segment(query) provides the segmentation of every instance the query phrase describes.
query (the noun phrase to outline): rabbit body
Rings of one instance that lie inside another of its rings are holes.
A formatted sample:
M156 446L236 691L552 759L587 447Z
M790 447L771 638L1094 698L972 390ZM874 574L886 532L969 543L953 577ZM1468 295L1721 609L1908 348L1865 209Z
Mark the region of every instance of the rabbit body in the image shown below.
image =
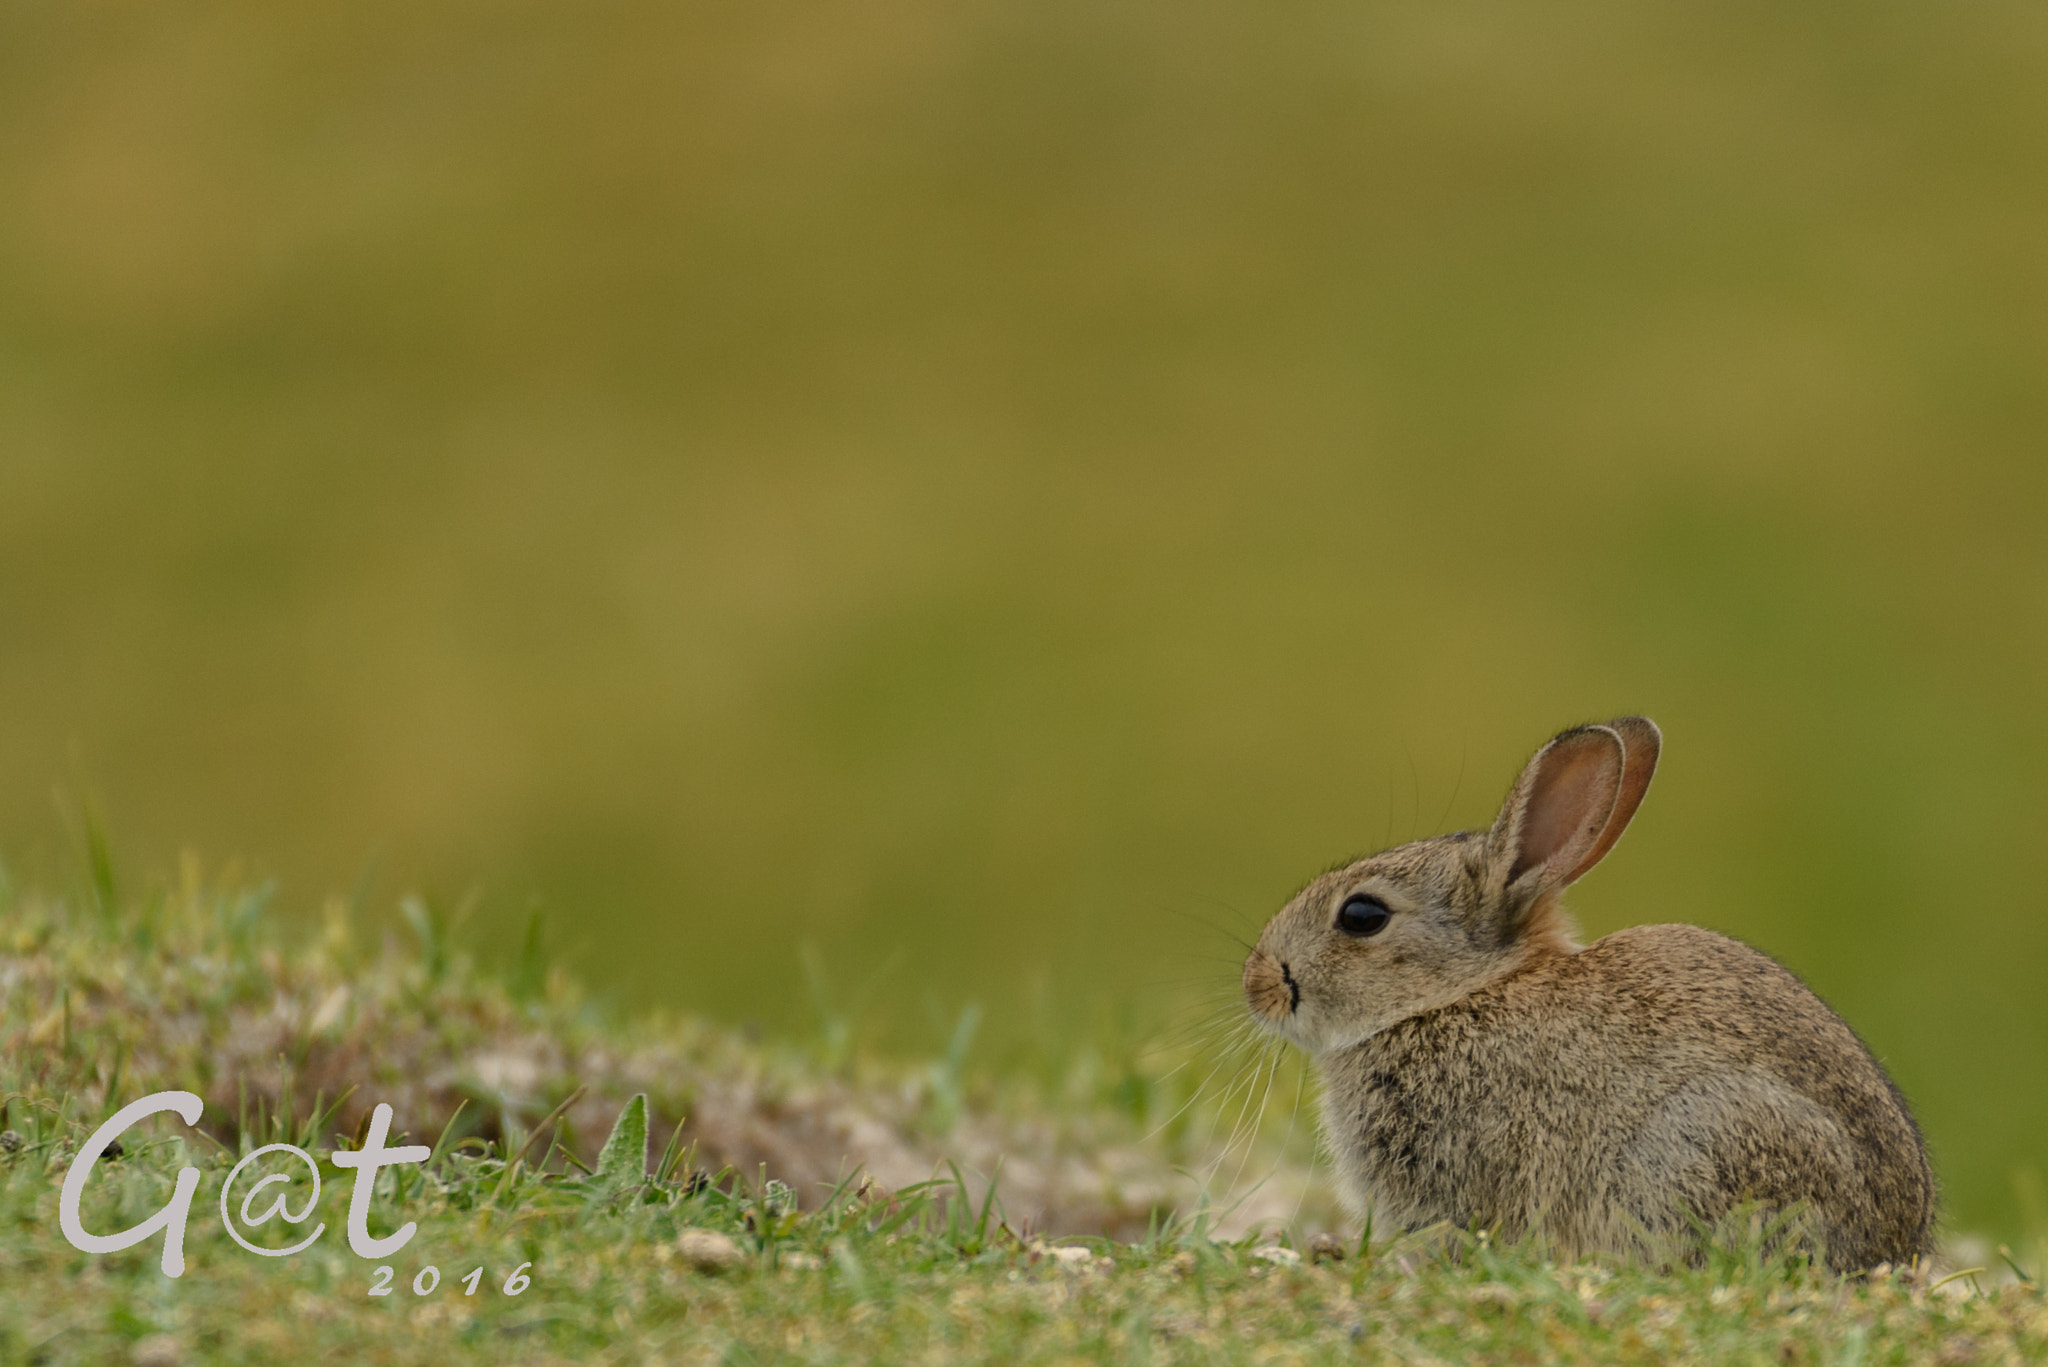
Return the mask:
M1414 1016L1320 1060L1325 1121L1349 1203L1408 1228L1443 1220L1517 1236L1538 1227L1565 1249L1627 1251L1651 1236L1686 1233L1688 1212L1711 1225L1744 1197L1775 1207L1808 1202L1830 1261L1845 1268L1906 1261L1927 1252L1933 1186L1910 1116L1887 1077L1847 1026L1783 967L1747 946L1696 927L1669 925L1625 929L1577 953L1543 953L1526 967L1448 1006Z
M1572 942L1556 894L1610 849L1647 786L1660 738L1643 719L1567 731L1533 759L1492 830L1416 842L1323 874L1272 920L1245 966L1245 989L1256 1018L1317 1056L1325 1133L1347 1205L1406 1229L1441 1221L1545 1237L1562 1250L1655 1253L1748 1200L1776 1210L1801 1203L1828 1263L1842 1271L1928 1255L1936 1194L1924 1147L1902 1096L1853 1031L1789 971L1751 947L1692 925L1627 928L1582 949Z

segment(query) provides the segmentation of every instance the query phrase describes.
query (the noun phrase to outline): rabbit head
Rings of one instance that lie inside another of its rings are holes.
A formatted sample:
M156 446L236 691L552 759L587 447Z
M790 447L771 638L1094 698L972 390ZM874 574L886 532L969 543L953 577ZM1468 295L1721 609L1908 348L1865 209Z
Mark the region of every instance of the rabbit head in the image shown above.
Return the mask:
M1409 843L1331 870L1312 881L1269 921L1243 968L1243 985L1251 1012L1262 1025L1316 1055L1351 1046L1408 1017L1449 1004L1516 970L1534 954L1574 950L1558 895L1604 856L1620 837L1648 788L1660 751L1660 732L1646 718L1628 717L1604 724L1580 726L1554 737L1528 762L1488 831L1458 833Z

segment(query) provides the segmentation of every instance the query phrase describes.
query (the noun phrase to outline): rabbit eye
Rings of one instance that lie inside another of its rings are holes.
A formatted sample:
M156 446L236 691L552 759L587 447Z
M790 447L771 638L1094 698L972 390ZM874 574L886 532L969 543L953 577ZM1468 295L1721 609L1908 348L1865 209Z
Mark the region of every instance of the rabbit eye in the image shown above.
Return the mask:
M1338 912L1337 927L1347 934L1362 938L1379 934L1389 923L1393 914L1379 898L1363 895L1355 895L1345 900Z

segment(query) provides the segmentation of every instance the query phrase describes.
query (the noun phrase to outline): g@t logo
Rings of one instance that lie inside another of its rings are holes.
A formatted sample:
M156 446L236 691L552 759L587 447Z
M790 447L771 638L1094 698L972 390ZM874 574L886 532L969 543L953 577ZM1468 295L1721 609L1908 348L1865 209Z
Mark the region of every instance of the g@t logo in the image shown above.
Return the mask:
M85 1230L80 1215L80 1201L93 1168L110 1144L143 1118L168 1111L177 1113L188 1125L197 1125L204 1108L200 1097L187 1091L162 1091L123 1107L94 1132L69 1167L60 1197L60 1224L67 1241L84 1253L109 1253L126 1249L164 1231L161 1272L175 1279L184 1272L183 1241L191 1203L202 1176L196 1167L180 1168L171 1200L154 1215L132 1227L114 1234L95 1235ZM371 1237L368 1227L369 1207L378 1172L389 1165L424 1162L432 1151L424 1144L385 1148L393 1108L382 1102L375 1107L362 1149L333 1152L328 1159L336 1168L356 1170L347 1223L348 1245L357 1256L371 1260L386 1258L404 1247L417 1230L416 1222L408 1222L383 1239ZM324 1223L293 1247L273 1251L254 1247L236 1230L229 1203L234 1183L248 1163L269 1152L288 1152L297 1156L313 1174L313 1191L297 1214L292 1213L282 1192L258 1215L249 1209L266 1186L290 1181L283 1172L263 1177L250 1188L240 1203L241 1223L257 1227L275 1215L294 1226L308 1218L319 1201L319 1168L312 1156L289 1144L272 1144L252 1152L240 1161L222 1185L220 1205L223 1223L241 1247L264 1256L289 1256L311 1246L325 1231Z

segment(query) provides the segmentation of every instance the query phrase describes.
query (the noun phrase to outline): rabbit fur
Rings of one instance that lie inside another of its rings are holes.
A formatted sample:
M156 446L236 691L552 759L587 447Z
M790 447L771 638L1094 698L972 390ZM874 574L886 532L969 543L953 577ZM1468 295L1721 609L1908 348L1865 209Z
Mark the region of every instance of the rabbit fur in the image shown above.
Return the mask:
M1490 829L1419 840L1340 867L1313 880L1268 923L1243 968L1243 986L1254 1018L1314 1056L1321 1079L1323 1126L1347 1207L1402 1229L1445 1221L1516 1237L1539 1233L1562 1252L1655 1255L1746 1203L1804 1210L1806 1236L1837 1271L1906 1263L1928 1256L1937 1196L1923 1141L1900 1092L1856 1034L1792 973L1756 949L1692 925L1636 926L1580 948L1560 905L1560 893L1612 849L1648 788L1662 742L1645 717L1566 730L1530 760Z

